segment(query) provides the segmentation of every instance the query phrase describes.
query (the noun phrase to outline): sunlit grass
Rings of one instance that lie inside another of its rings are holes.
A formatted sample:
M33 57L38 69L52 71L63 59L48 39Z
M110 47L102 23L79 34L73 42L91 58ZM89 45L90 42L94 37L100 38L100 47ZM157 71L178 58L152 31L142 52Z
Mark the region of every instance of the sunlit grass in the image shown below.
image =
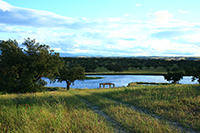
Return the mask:
M105 122L103 118L102 118L94 112L86 107L84 103L82 103L79 99L68 92L59 92L55 93L39 93L33 94L13 95L15 94L9 95L0 95L0 132L97 132L113 132L112 128Z
M120 123L121 127L123 127L127 129L127 131L136 132L163 132L161 133L170 132L181 132L171 126L169 126L170 124L164 121L161 121L151 117L151 116L138 112L124 105L122 105L106 98L94 95L90 94L92 93L86 93L82 92L77 94L78 95L83 98L88 100L90 102L100 107L102 110L103 111L110 115L110 117L114 119Z
M72 89L69 91L57 90L59 91L44 92L21 94L10 94L0 95L0 132L114 132L113 127L103 118L86 106L86 104L82 102L80 98L83 98L96 105L99 106L100 110L106 112L111 118L120 123L120 126L128 131L135 132L179 132L165 121L158 120L153 117L131 109L127 106L114 102L113 100L135 106L138 108L157 115L165 119L178 122L185 128L190 127L196 131L200 131L200 85L172 85L144 86L140 85L133 87L112 88L106 89ZM114 99L110 101L108 98Z
M199 131L200 129L200 86L198 85L169 85L165 86L140 86L128 88L118 89L108 89L105 91L92 90L94 94L114 99L118 101L130 104L147 111L151 113L154 113L167 119L168 119L179 122L186 127L192 127L194 130Z

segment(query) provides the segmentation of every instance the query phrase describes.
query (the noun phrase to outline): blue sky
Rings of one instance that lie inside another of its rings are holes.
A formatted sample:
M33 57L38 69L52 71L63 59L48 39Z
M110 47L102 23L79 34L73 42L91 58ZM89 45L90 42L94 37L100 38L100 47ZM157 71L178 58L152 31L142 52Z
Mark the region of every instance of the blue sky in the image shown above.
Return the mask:
M50 0L0 0L0 40L16 39L19 43L23 42L25 38L29 37L43 44L47 44L48 45L62 56L68 55L75 56L148 56L200 56L200 8L199 10L200 0L194 0L128 0Z

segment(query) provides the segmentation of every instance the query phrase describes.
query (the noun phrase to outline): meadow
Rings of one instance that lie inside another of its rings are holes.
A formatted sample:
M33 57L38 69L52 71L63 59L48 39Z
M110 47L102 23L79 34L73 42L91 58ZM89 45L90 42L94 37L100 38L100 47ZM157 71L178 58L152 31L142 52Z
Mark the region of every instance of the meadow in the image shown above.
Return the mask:
M72 89L68 91L61 89L53 91L47 91L34 93L18 94L4 94L0 95L0 132L66 132L70 133L75 132L81 132L85 133L92 132L94 133L121 132L152 133L157 132L167 133L185 132L200 132L200 85L185 85L174 84L170 85L163 85L151 86L139 85L131 87L127 87L103 89Z

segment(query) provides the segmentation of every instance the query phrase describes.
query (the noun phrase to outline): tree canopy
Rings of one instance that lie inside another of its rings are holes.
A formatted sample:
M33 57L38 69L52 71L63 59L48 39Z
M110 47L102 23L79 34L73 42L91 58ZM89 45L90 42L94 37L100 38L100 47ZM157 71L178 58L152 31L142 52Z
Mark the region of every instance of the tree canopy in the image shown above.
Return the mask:
M56 77L56 75L59 75L59 69L63 68L64 62L59 56L59 53L55 53L52 49L51 51L49 46L44 44L40 44L33 39L28 38L22 43L22 47L19 47L18 43L16 40L0 41L0 48L1 52L0 61L0 87L1 85L0 91L13 92L32 92L36 91L46 84L46 82L40 78L45 77L46 77L53 81Z
M170 68L169 66L167 70L168 72L165 76L164 74L164 78L168 81L172 81L172 83L176 83L181 79L183 78L184 74L183 72L185 71L181 69L177 64L172 64L174 65Z
M181 72L173 72L175 73L169 72L168 74L164 75L164 78L168 81L172 81L172 83L176 83L181 79L183 78L183 73Z
M199 64L195 66L191 66L187 68L189 69L186 69L186 73L189 75L192 75L192 81L197 80L200 85L200 65Z
M84 75L85 71L84 68L79 65L73 65L69 66L65 65L60 71L60 76L57 77L58 81L59 82L66 81L67 85L67 90L71 89L70 88L71 83L74 83L75 80L84 80Z

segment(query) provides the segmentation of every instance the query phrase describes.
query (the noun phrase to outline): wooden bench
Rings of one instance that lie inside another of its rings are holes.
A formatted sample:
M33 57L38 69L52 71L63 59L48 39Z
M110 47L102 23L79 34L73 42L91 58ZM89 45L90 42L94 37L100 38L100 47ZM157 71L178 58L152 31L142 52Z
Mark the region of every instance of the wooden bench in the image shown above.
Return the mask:
M104 89L105 87L105 85L109 85L109 87L110 89L112 84L114 88L115 86L115 84L111 83L100 83L100 85L99 83L100 89L102 84Z

